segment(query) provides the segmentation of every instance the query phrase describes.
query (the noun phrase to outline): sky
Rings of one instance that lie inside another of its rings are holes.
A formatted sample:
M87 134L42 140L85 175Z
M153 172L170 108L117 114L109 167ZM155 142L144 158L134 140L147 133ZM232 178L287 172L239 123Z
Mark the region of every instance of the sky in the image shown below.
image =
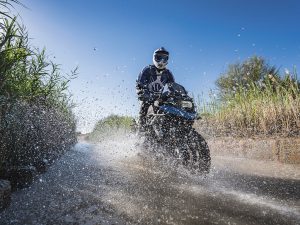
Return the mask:
M146 66L152 63L152 55L154 50L162 46L170 52L169 68L175 77L176 82L180 83L195 96L202 96L206 98L211 91L216 89L215 82L220 75L225 72L229 64L243 61L255 55L264 57L269 64L285 69L291 70L295 67L300 69L300 1L294 0L212 0L208 1L200 0L45 0L20 0L26 7L16 6L16 10L27 29L33 45L41 48L46 47L50 59L60 64L63 72L68 73L77 66L79 74L70 84L70 90L76 105L74 109L78 122L78 131L85 133L91 131L96 121L110 114L137 116L139 105L135 91L135 81L140 71Z

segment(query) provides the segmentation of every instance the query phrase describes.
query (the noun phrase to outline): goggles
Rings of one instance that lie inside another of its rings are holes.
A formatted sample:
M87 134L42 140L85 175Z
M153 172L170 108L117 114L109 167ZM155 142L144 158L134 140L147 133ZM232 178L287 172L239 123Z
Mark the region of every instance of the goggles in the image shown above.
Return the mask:
M158 54L159 55L155 55L155 57L154 57L156 62L162 62L160 61L167 62L169 58L168 55L164 55Z

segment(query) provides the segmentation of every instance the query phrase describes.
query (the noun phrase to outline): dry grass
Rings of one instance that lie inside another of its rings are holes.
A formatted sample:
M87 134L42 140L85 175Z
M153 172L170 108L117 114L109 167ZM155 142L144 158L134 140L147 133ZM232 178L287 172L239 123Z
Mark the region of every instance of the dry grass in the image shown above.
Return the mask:
M217 102L215 100L211 103L207 104L202 112L210 125L220 133L238 136L269 135L294 136L300 135L300 96L299 83L296 76L287 75L279 81L269 79L268 81L263 87L252 83L247 90L242 88L236 90L236 92L225 100Z

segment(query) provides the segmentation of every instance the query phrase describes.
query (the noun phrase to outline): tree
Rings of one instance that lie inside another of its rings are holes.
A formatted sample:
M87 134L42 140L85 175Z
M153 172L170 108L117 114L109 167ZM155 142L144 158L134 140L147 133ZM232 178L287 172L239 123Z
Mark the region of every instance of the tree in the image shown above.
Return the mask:
M272 78L273 79L280 80L278 69L274 66L268 65L265 60L261 57L255 56L251 58L242 63L230 64L228 70L217 79L216 84L219 90L219 97L222 99L232 96L238 89L243 89L248 90L252 84L258 87L262 87L264 82L268 79Z

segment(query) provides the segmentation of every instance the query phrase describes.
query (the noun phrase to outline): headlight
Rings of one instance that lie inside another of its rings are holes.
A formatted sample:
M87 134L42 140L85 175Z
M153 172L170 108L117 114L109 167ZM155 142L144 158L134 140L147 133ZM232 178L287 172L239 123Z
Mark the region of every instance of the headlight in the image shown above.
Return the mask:
M192 108L193 107L193 103L190 101L181 101L181 106L184 108Z

